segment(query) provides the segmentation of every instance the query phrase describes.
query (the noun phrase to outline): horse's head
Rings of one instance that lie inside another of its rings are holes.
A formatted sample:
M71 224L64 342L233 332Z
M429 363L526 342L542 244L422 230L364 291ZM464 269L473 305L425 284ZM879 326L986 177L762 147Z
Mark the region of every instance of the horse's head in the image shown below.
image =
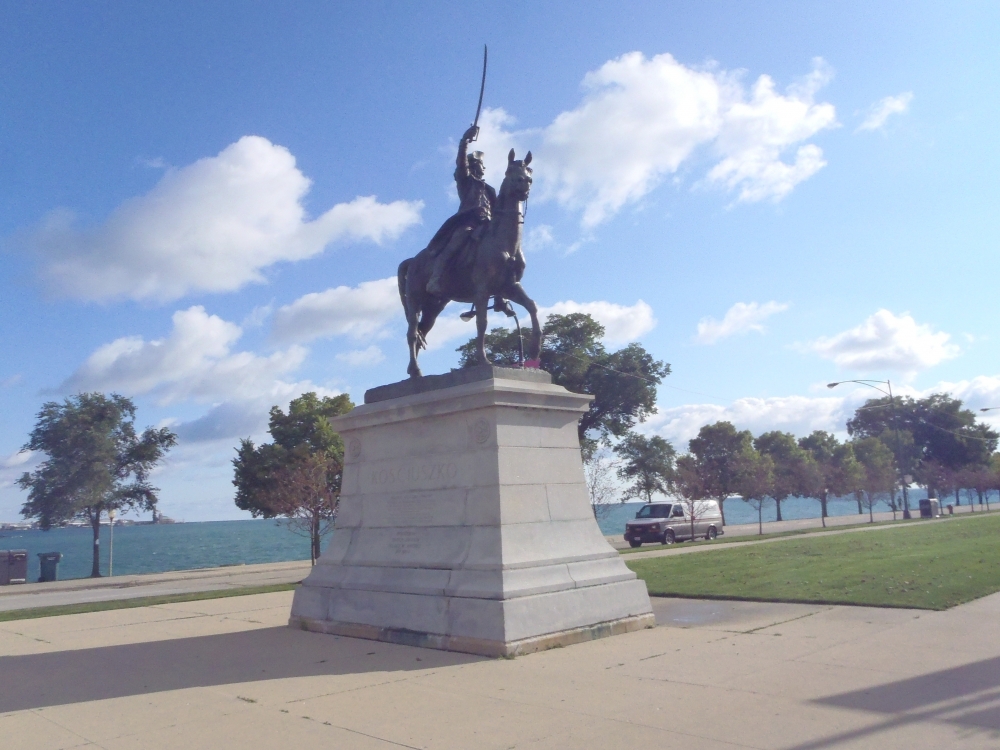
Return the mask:
M523 201L527 200L532 181L532 171L529 165L532 160L532 153L528 152L523 160L516 160L513 147L508 154L508 163L501 191L517 201Z

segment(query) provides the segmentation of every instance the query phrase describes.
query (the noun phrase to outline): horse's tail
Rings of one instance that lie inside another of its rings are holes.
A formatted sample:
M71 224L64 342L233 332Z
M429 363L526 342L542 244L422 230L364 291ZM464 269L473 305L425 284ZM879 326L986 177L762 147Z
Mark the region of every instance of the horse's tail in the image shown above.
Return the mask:
M398 268L397 277L398 288L402 304L405 311L407 308L407 278L410 266L413 260L412 257L401 262Z

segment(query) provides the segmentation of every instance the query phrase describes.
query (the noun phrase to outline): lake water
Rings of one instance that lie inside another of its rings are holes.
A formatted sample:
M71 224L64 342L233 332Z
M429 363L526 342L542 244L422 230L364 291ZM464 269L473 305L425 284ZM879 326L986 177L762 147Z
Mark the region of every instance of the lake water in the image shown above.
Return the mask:
M309 559L309 541L275 520L240 520L230 521L116 527L114 534L114 559L116 575L149 573L198 568ZM87 577L91 569L91 530L87 528L61 528L48 531L0 531L0 549L27 549L29 553L29 580L37 580L39 569L37 553L56 551L63 553L58 575L62 579ZM633 518L641 503L611 505L597 521L605 535L623 535L626 521ZM819 517L819 502L809 498L790 498L782 503L783 517L788 520ZM725 502L726 521L731 524L756 523L756 511L737 498ZM857 515L857 503L848 499L832 499L828 507L830 515ZM101 527L101 572L108 572L109 528ZM910 492L911 508L916 509L924 493L919 489ZM764 522L776 520L773 503L764 509ZM889 510L888 506L879 505L875 511Z
M211 522L126 526L117 526L114 531L114 575L149 573L198 568L309 559L309 541L275 520L240 520ZM58 528L48 531L0 531L0 549L28 549L29 581L37 580L39 573L38 553L57 551L63 554L59 569L59 579L79 578L90 576L92 561L92 532L90 528ZM101 528L101 572L108 573L109 527Z

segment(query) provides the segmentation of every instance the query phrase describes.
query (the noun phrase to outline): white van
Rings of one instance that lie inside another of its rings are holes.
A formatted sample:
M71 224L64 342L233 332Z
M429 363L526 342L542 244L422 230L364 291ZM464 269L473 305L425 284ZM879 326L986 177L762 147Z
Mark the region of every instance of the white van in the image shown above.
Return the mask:
M644 505L636 514L635 519L627 522L624 538L634 549L644 543L672 544L676 541L702 538L712 540L723 534L722 513L716 500L700 500L693 502L653 503Z

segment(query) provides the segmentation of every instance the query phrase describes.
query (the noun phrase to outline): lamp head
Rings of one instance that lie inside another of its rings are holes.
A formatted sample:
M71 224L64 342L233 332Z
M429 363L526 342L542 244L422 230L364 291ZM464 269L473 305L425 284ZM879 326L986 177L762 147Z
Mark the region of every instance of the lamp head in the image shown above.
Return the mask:
M827 387L831 389L839 385L841 383L839 382L828 383Z

